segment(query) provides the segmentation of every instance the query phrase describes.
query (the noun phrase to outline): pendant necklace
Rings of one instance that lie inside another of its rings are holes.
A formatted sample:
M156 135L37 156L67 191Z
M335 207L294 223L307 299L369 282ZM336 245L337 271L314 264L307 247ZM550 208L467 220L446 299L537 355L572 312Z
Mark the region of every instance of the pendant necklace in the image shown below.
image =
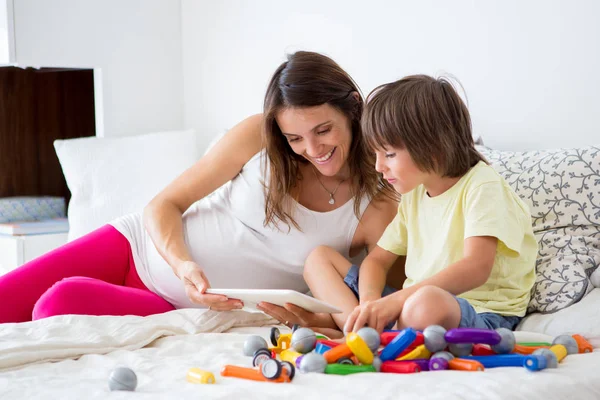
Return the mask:
M314 167L312 168L313 172L318 181L325 191L330 195L329 204L333 205L335 204L334 195L337 191L340 186L346 179L343 180L339 182L337 186L333 192L330 192L321 181L316 172Z

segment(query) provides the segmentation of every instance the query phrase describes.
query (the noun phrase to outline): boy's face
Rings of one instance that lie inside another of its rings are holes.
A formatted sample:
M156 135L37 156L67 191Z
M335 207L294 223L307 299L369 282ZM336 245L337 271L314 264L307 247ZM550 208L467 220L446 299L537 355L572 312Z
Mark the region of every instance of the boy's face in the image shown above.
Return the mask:
M405 194L411 191L420 185L425 183L430 175L420 170L415 164L407 149L400 149L388 146L382 149L376 150L376 170L384 175L383 176L394 188L399 194Z

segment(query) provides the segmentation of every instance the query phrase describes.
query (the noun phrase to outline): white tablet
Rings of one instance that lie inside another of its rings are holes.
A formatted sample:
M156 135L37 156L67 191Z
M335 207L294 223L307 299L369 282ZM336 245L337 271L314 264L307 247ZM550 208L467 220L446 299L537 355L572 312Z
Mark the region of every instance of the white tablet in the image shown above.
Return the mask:
M331 305L312 297L293 290L277 289L216 289L213 288L206 290L206 293L215 294L221 294L233 299L238 299L243 301L245 307L256 308L256 305L261 302L267 302L283 307L285 303L288 303L296 305L314 313L341 313L342 311Z

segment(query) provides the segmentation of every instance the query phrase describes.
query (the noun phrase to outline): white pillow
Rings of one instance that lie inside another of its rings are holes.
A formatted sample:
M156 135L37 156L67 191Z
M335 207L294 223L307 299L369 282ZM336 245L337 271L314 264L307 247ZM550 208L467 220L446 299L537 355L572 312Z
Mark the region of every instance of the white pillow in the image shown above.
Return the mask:
M200 155L197 146L196 133L192 130L172 131L114 138L86 138L63 140L56 140L54 144L67 184L72 195L68 209L68 217L70 226L69 241L84 235L116 218L126 214L142 211L143 207L161 190L186 169L193 165Z
M518 325L517 330L522 331L542 333L554 337L563 334L579 334L583 336L595 347L600 347L600 315L598 311L600 308L600 289L595 288L579 302L551 314L534 313L527 316Z

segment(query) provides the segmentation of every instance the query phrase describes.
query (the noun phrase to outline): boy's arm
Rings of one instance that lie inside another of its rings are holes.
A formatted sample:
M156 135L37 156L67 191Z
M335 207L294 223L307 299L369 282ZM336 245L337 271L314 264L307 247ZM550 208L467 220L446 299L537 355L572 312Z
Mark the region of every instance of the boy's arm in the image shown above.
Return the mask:
M487 281L491 273L493 267L496 254L498 238L489 236L478 236L465 239L464 244L464 257L457 262L450 265L438 273L418 283L389 296L401 310L406 299L420 288L426 286L437 286L455 295L469 291L482 285Z
M398 263L402 269L404 265L404 260L397 255L387 251L376 245L369 253L361 265L359 272L359 296L361 304L370 301L376 300L380 298L386 282L386 279L391 267L396 267Z

